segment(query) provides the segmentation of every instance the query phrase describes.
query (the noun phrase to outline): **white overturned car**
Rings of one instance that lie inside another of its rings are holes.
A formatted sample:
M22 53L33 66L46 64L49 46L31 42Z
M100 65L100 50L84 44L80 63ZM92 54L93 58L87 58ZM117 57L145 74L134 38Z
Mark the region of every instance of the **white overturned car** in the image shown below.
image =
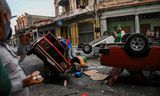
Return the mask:
M79 54L86 56L86 58L93 58L99 55L99 49L104 46L104 44L114 43L114 39L116 39L111 35L107 36L103 36L92 41L88 43L83 44L79 44L76 49L76 53Z

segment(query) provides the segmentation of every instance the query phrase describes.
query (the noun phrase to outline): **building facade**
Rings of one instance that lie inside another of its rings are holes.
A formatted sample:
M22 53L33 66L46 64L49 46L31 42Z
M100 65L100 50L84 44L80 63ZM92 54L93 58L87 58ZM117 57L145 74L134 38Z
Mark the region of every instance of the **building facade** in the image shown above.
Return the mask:
M101 21L101 32L103 35L103 32L107 31L111 32L113 31L115 26L121 26L122 29L127 33L133 33L133 32L146 34L147 30L148 31L152 32L155 36L156 39L159 39L160 35L160 0L101 0L101 1L99 4L99 9L101 12L100 23Z
M52 32L53 34L57 36L61 36L65 38L67 38L71 41L73 46L75 46L79 44L80 43L87 43L103 35L104 32L107 31L111 32L113 31L115 27L119 26L127 33L132 33L134 32L146 34L147 31L151 31L155 36L158 40L160 37L160 0L54 0L55 13L55 17L42 16L32 15L25 13L25 15L19 16L17 19L17 25L15 26L15 30L17 37L20 37L21 33L32 32L33 36L32 39L34 40L42 36L48 32Z
M18 44L21 43L26 42L24 41L26 37L24 36L29 33L30 33L31 37L32 35L32 40L34 40L44 35L49 31L50 31L51 31L51 27L50 30L49 29L48 27L42 28L41 27L41 26L45 26L49 24L53 23L53 17L45 16L33 15L26 13L25 14L18 17L17 18L16 23L17 21L17 25L15 25L15 32L17 39Z
M159 39L160 35L160 0L55 0L55 9L56 15L54 19L55 21L59 22L59 26L56 30L57 35L61 35L62 36L70 39L73 44L73 45L77 45L79 43L86 43L100 36L102 36L105 31L111 32L115 28L119 26L127 33L132 33L134 32L146 34L147 31L149 31L156 35L154 36ZM96 32L99 27L101 32ZM84 8L80 8L84 5L87 6Z
M55 16L54 20L57 24L56 31L56 35L59 35L69 39L72 43L72 45L76 45L80 43L87 43L93 40L99 36L100 36L100 30L99 32L95 30L97 27L97 30L99 26L97 25L99 24L98 21L100 20L96 20L97 13L96 15L95 13L97 12L95 5L96 4L95 1L97 2L97 0L54 0L55 8L55 12L56 16Z

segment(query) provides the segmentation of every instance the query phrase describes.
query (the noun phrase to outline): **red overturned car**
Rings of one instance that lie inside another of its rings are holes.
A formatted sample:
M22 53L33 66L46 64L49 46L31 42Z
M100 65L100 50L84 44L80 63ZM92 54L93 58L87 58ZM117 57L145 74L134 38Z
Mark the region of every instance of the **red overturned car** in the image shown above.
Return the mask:
M61 44L59 40L51 33L50 32L43 36L44 37L39 38L33 42L32 43L30 47L30 49L27 54L28 55L34 54L39 57L43 62L44 60L44 64L47 69L48 67L49 72L48 72L49 74L54 73L51 75L58 75L66 73L70 71L79 71L81 66L80 67L80 63L82 65L86 63L83 60L84 57L80 56L73 57L73 59L69 59L67 52L67 48Z
M160 69L160 45L156 42L149 42L147 37L144 35L139 33L136 33L132 34L127 34L122 38L122 42L120 43L115 43L106 45L105 47L99 50L100 54L101 54L100 58L100 62L102 65L109 66L119 69L126 69L130 72L138 74L139 75L140 73L142 77L143 76L142 72L143 70L152 71L159 71ZM116 77L115 73L113 76L114 77L115 76ZM119 72L120 73L123 71ZM113 73L112 71L111 73Z

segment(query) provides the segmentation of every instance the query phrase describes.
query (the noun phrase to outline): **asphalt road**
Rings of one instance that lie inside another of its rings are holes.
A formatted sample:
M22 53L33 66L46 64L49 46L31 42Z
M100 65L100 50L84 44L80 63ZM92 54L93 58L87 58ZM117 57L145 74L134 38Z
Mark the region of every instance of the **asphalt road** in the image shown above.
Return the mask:
M147 85L142 85L136 84L136 81L131 80L131 77L126 70L120 76L116 82L111 86L109 86L105 84L101 81L95 81L91 79L87 76L83 74L82 77L78 78L74 77L74 75L72 74L70 74L68 80L66 88L64 85L64 79L62 78L52 77L54 78L48 78L41 84L35 85L30 87L30 96L81 96L83 93L88 95L82 95L85 96L159 96L160 86L160 84L158 83ZM23 62L20 63L20 64L23 68L24 69L26 74L29 74L37 70L43 70L44 66L43 67L43 62L34 55L30 55L25 58ZM87 69L95 69L103 73L107 73L109 68L108 67L100 66L99 61L98 59L89 59L88 62L90 67ZM146 74L148 74L147 71Z

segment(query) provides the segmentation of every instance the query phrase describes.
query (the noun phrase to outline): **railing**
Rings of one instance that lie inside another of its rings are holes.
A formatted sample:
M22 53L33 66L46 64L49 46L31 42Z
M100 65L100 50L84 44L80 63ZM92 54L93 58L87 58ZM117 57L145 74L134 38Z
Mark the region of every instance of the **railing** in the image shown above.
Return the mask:
M108 3L120 3L133 1L141 1L139 0L99 0L99 3L105 3L103 2Z
M81 14L87 13L88 11L93 11L94 10L94 6L93 5L86 6L86 9L78 9L68 12L66 14L59 15L54 17L54 19L52 20L57 21L57 20L65 19L65 18L72 17L72 16L80 15ZM87 10L86 10L87 9Z
M98 7L99 9L108 8L120 6L129 5L136 4L134 5L139 4L146 3L158 1L160 0L100 0L99 3Z

